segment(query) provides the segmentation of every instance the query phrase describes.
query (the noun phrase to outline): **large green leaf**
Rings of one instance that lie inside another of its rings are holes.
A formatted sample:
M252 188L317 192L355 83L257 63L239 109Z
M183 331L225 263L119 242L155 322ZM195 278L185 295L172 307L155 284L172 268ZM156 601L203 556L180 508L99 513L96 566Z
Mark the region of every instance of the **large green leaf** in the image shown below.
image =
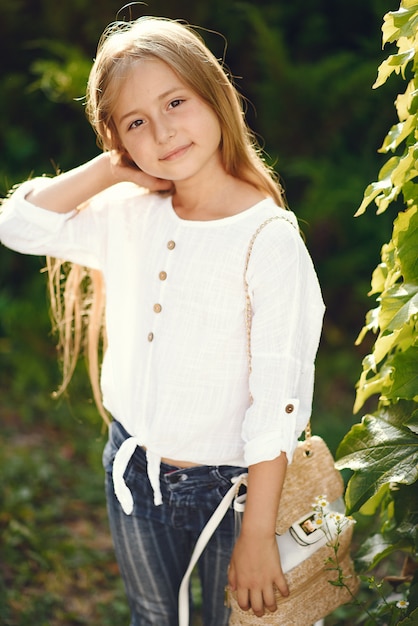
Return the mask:
M418 479L418 436L409 429L402 426L395 426L383 419L368 415L363 418L361 424L356 424L344 438L337 451L337 461L336 465L338 469L348 468L355 471L348 484L346 494L346 501L349 514L357 510L386 483L396 483L411 484Z

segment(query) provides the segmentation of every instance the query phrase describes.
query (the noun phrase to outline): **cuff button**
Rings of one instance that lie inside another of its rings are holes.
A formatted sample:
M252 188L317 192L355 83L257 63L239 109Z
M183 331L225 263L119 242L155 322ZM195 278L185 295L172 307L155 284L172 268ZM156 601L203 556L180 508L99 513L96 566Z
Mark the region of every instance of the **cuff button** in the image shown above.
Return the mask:
M285 408L285 412L289 414L293 412L294 410L294 405L292 404L287 404Z

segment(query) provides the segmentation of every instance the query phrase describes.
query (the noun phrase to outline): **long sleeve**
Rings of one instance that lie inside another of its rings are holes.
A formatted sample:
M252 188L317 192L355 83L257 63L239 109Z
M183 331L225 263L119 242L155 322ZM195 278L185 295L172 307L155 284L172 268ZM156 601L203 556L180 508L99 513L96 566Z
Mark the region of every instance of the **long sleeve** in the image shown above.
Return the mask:
M29 202L25 198L32 189L48 185L50 180L45 177L27 181L19 186L8 199L3 202L0 215L0 241L8 247L20 253L36 255L49 255L97 269L100 265L101 245L105 235L106 219L97 219L97 212L94 208L94 204L87 210L81 211L75 210L64 214L46 210Z
M321 332L324 306L316 274L310 257L298 232L286 220L276 220L260 233L254 246L247 275L253 311L251 334L252 372L250 379L250 387L253 403L248 410L243 425L243 437L245 444L245 457L248 464L275 458L284 450L291 460L297 439L310 419L314 379L314 363Z

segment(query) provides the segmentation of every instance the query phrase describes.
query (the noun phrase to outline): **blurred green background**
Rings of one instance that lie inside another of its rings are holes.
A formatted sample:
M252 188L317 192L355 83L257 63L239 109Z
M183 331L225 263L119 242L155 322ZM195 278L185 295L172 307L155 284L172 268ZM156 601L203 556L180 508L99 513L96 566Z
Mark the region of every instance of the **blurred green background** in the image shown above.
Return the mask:
M327 311L318 359L313 428L334 449L353 422L354 387L372 338L356 349L354 343L368 309L373 307L367 296L372 271L379 261L380 246L389 239L395 208L376 218L372 211L358 219L353 218L368 183L375 179L384 157L376 153L396 116L393 104L399 85L395 78L378 91L371 90L379 64L389 51L381 51L381 26L385 12L399 8L395 0L259 0L250 3L231 0L150 0L147 5L139 3L130 10L134 18L144 14L180 18L203 28L202 35L216 56L225 60L247 102L247 118L283 181L289 206L297 213L322 285ZM53 338L50 333L43 258L22 256L0 247L0 623L10 626L29 624L127 624L127 611L107 532L100 457L105 435L91 397L82 362L66 397L55 400L51 395L60 378ZM94 135L86 120L81 99L98 38L106 24L114 20L122 4L114 0L2 0L0 8L0 192L4 197L11 186L28 177L72 168L98 153ZM352 623L345 613L329 619L328 624ZM118 16L129 20L130 11L124 8Z

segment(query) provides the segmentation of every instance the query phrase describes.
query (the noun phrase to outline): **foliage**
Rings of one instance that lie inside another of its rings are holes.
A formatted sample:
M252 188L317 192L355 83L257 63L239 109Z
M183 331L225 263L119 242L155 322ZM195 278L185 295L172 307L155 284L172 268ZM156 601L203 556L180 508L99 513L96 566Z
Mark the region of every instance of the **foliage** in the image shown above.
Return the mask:
M418 153L417 116L418 106L418 0L402 0L398 11L389 12L383 20L383 44L396 42L398 52L390 55L380 66L374 87L380 87L394 71L406 80L410 76L405 92L396 97L396 106L399 122L391 128L381 148L382 153L394 153L380 170L378 181L368 186L357 215L361 215L374 200L379 215L393 202L402 198L404 204L394 222L391 241L382 247L381 262L373 273L371 295L378 296L378 306L367 314L365 325L357 340L361 342L369 330L377 334L371 353L363 359L363 370L357 385L355 411L360 410L369 399L378 395L377 408L372 414L367 414L344 438L337 451L339 467L354 470L346 490L346 500L349 512L360 511L370 516L379 511L381 522L380 531L364 544L359 559L365 569L374 567L385 558L400 551L408 555L409 572L399 579L398 583L411 583L409 615L417 609L418 572L414 563L418 553L418 495L416 485L418 477L418 349L417 337L418 317L418 190L416 165ZM387 608L381 606L377 614L382 617Z

